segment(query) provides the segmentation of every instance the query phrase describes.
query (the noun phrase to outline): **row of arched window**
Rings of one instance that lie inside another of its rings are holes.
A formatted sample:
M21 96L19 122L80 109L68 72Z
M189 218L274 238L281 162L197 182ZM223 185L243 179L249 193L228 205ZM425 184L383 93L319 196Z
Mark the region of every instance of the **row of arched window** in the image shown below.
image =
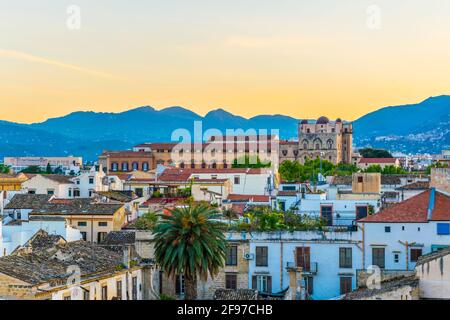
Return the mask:
M111 171L115 172L119 171L123 172L134 171L142 170L140 171L148 171L149 169L149 163L144 161L141 165L137 162L132 162L131 164L131 168L128 162L124 162L120 163L120 167L118 162L112 162L111 165Z
M328 149L330 150L333 149L334 144L332 139L327 140L325 148L324 148L322 140L318 138L317 138L313 140L312 144L312 148L309 147L309 141L305 139L305 140L302 141L302 146L304 150L313 149L317 150Z

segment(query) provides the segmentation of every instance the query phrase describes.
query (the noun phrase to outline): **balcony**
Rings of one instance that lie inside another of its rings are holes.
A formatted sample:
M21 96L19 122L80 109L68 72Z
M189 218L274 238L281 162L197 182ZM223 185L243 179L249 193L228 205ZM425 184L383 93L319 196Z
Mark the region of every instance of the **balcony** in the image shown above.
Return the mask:
M302 272L303 275L316 275L318 271L318 263L316 262L311 262L308 268L302 267L303 266L299 266L294 262L287 262L286 265L286 269L289 271L293 270L297 272Z

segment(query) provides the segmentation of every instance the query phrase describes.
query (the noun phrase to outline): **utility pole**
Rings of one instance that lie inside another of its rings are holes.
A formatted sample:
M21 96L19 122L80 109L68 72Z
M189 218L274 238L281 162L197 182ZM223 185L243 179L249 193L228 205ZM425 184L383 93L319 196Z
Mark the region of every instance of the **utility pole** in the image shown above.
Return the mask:
M405 246L406 252L406 270L409 271L409 249L410 247L415 245L416 243L417 242L410 243L407 241L404 242L399 240L399 243Z

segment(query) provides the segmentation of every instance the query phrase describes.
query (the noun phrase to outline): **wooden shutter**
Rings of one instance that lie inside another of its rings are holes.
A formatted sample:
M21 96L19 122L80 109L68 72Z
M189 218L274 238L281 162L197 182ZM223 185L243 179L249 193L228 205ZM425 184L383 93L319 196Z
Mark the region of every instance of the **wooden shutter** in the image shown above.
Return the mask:
M298 267L302 267L304 270L309 271L310 269L310 247L297 247L296 250L297 261L297 265Z
M257 276L253 275L255 276L252 276L252 288L253 290L257 290Z

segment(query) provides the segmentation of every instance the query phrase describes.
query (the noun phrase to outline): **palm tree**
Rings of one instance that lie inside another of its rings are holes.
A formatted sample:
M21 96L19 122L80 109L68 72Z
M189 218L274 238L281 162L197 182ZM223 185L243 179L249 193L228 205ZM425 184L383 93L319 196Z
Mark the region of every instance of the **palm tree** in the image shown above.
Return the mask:
M167 273L169 277L180 275L184 275L185 287L185 300L195 300L197 297L197 274L203 280L207 281L208 275L214 276L218 273L219 269L223 267L226 253L226 242L222 224L212 220L212 216L217 214L216 210L205 205L189 206L173 209L169 215L160 215L161 218L156 225L154 231L155 257L162 270Z

